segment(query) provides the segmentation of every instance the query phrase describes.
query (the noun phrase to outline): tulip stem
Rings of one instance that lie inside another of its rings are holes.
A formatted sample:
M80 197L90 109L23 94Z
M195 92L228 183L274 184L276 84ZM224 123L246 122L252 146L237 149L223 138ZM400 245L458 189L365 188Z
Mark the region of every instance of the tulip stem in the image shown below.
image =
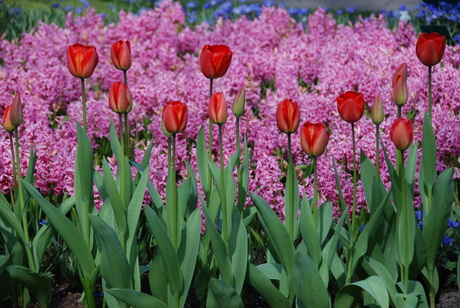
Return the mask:
M375 132L376 140L376 155L375 162L376 174L378 180L380 177L380 150L379 137L380 133L379 132L379 128L380 124L377 124L376 127L376 134Z
M430 118L432 115L432 67L430 66L428 66L428 106Z
M354 123L353 122L351 123L352 129L352 137L353 159L353 197L352 218L352 223L353 241L356 234L356 226L357 222L356 220L357 192L357 176L356 149L355 134Z
M127 70L123 70L124 80L124 84L127 85L128 85L127 78Z
M209 150L208 148L209 153L209 157L212 161L212 142L213 128L213 124L210 118L209 121ZM209 99L211 99L213 92L213 80L211 77L210 82Z
M221 194L222 216L222 221L223 231L222 231L224 242L226 246L227 251L228 249L228 220L226 199L225 188L225 172L224 165L223 144L223 140L222 125L219 125L219 145L220 159L219 157L220 163L220 172L221 190Z
M317 157L313 156L312 157L314 172L314 192L313 209L313 213L315 224L317 224L317 216L318 190L317 168Z
M238 157L236 165L237 167L238 190L238 198L237 205L240 212L242 212L244 205L246 196L242 194L242 176L240 168L241 164L241 157L240 130L240 117L236 117L236 150L238 154Z
M177 194L176 173L176 134L173 134L172 138L171 155L172 178L173 186L173 238L173 242L174 248L177 253L179 244L178 221L179 217L178 212Z
M17 184L16 165L15 154L13 136L13 132L10 132L9 136L10 142L10 146L12 162L13 183L13 186L16 191L17 188ZM11 195L13 207L14 209L14 196L12 193Z
M128 113L124 113L124 118L125 132L124 136L125 140L125 154L128 159L129 159L130 154L129 135L130 131L129 122L129 115Z
M285 215L286 215L285 219L288 231L292 241L296 240L295 239L294 228L295 222L294 224L296 212L294 214L294 183L291 183L291 185L287 185L289 189L288 193L289 197L289 204L287 204L287 212L285 209ZM292 156L292 148L291 133L287 133L288 139L288 165L287 178L289 179L291 175L290 172L294 172ZM291 182L288 179L286 182L287 183Z
M402 117L402 105L397 105L397 115L398 119Z
M87 124L86 107L86 95L85 91L84 78L81 78L82 97L82 101L83 117L83 127L86 134L87 131Z

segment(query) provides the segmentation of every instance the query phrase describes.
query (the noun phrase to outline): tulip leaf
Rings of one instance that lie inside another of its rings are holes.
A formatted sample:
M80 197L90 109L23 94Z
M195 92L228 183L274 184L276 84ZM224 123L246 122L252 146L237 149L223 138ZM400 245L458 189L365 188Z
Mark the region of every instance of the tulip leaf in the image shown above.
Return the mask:
M157 190L153 185L150 180L147 182L147 186L150 197L157 210L163 211L164 205L161 197Z
M21 224L16 216L12 211L9 204L2 198L0 198L0 215L1 219L6 221L9 225L15 231L17 235L25 246L29 245L25 239L23 230Z
M42 263L43 257L52 239L54 234L53 229L50 225L46 225L41 228L40 229L34 237L32 242L32 246L34 261L35 265L38 266Z
M208 285L209 286L208 297L206 303L207 307L218 307L239 308L243 308L244 306L243 302L241 298L238 294L233 287L223 280L218 280L212 277Z
M112 149L114 155L117 162L121 163L122 155L122 151L117 132L114 126L113 119L112 121L111 119L109 128L110 140L111 149Z
M105 291L117 299L124 302L132 307L141 308L149 308L153 307L158 308L168 308L168 305L155 297L138 291L127 289L111 288L113 289L106 289Z
M103 186L105 191L108 195L113 212L118 228L122 234L126 233L126 227L127 229L126 223L125 212L122 200L118 189L115 181L113 178L111 170L106 159L104 157L103 162Z
M168 301L168 281L166 276L164 270L163 262L161 256L158 254L153 257L153 258L150 264L149 271L149 284L151 293L157 298L166 304Z
M207 160L208 156L206 146L206 142L204 134L204 127L202 126L199 132L197 141L196 150L196 156L198 171L199 171L200 181L206 196L209 196L211 192L211 178L209 173L209 169Z
M298 251L295 254L294 284L294 288L298 303L302 303L298 307L331 307L330 298L327 289L319 272L318 271L317 267L309 256Z
M232 206L233 211L232 216L232 231L229 238L229 243L228 243L231 256L231 263L233 275L234 275L235 287L236 292L241 295L241 294L246 276L248 260L248 236L247 232L246 227L242 219L239 211L236 207Z
M244 139L243 156L242 164L240 166L238 182L238 200L237 205L240 210L242 210L246 201L247 194L248 190L249 180L249 159L247 141L245 135Z
M381 278L384 283L393 304L397 303L396 302L396 296L397 292L396 285L396 278L398 277L393 277L385 266L385 265L374 259L369 257L365 257L361 263L363 268L369 276L377 276Z
M376 300L380 307L389 307L389 295L384 283L382 279L378 276L371 276L363 280L359 281L351 284L341 289L335 300L335 307L352 307L356 306L359 302L361 298L361 289L365 290L366 292Z
M249 281L250 285L263 297L270 307L288 308L292 306L283 294L274 286L269 277L262 272L259 268L254 265L250 263L248 271Z
M419 180L419 184L420 196L421 196L425 214L428 214L431 209L432 203L434 199L432 199L432 195L437 173L436 166L436 159L437 155L436 150L436 142L433 129L431 116L425 112L424 119L422 142L422 157L420 165Z
M316 226L314 219L308 199L306 195L304 195L301 205L300 220L299 218L301 233L302 233L303 241L307 247L308 253L313 263L314 263L318 268L321 260L321 245Z
M43 274L34 272L28 268L18 265L11 265L7 267L7 270L12 279L28 289L34 296L37 300L41 307L48 307L51 300L52 293L51 284L51 279Z
M297 182L297 178L293 163L291 160L288 164L287 177L285 191L285 202L284 206L285 210L285 226L287 230L292 242L296 239L298 230L297 225L297 218L299 207L300 202L298 186Z
M179 261L175 250L163 224L155 212L148 205L145 209L147 220L153 234L157 242L161 257L164 265L164 269L170 288L172 295L176 296L180 295L183 289L183 277Z

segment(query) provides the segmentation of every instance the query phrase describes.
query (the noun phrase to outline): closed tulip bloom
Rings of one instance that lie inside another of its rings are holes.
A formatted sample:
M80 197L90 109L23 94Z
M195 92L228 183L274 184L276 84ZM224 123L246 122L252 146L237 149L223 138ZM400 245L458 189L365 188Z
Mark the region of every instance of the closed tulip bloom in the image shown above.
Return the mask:
M393 85L392 96L393 101L399 106L400 106L404 105L407 101L408 97L408 92L406 80L402 75L398 75Z
M16 129L15 128L11 122L10 115L11 110L11 106L7 106L5 110L4 111L2 121L2 125L6 131L7 130L8 132L12 132Z
M374 103L371 108L371 118L374 124L377 125L381 124L383 121L384 115L383 102L381 98L380 94L378 94L374 101Z
M284 99L278 106L276 116L277 124L280 131L284 133L294 133L298 128L300 121L300 114L297 101L296 103L291 99Z
M227 119L228 115L226 100L222 92L218 92L213 94L210 100L209 107L209 117L212 122L216 124L221 125L225 123Z
M78 43L68 47L67 54L67 65L70 72L73 76L80 78L87 78L91 76L94 70L97 65L99 60L98 55L94 46L86 46Z
M203 74L206 78L213 79L219 78L223 76L227 71L230 65L232 58L233 53L230 50L228 46L224 45L205 45L201 53L200 58L200 64L201 70Z
M111 50L111 59L113 64L117 69L125 71L129 69L131 67L132 63L132 57L131 52L130 41L126 40L128 41L118 41L113 44Z
M234 99L232 106L232 111L236 118L240 117L244 114L245 102L245 89L243 86L238 92Z
M406 63L402 63L395 72L394 76L393 77L392 85L394 86L396 82L397 79L402 76L405 81L407 82L407 65Z
M362 93L357 93L353 91L348 91L337 98L338 111L343 120L350 123L353 123L359 120L362 116L364 112L364 97Z
M187 124L188 118L188 109L186 104L179 101L169 101L163 109L162 120L164 124L164 127L168 133L174 134L179 133L185 130Z
M396 148L403 151L408 148L412 140L413 134L412 125L412 121L401 118L395 121L392 126L390 130L390 137L391 141L395 144Z
M9 117L10 117L11 124L16 128L22 124L23 120L23 108L20 95L17 93L14 98L12 103Z
M439 34L439 33L434 32L432 33L422 33L419 37L416 46L416 53L418 58L424 65L429 66L433 66L439 63L443 57L446 45L446 37Z
M329 140L329 134L324 124L322 123L315 123L305 122L301 127L301 134L300 139L302 148L305 153L312 156L317 157L323 154L325 150Z
M127 85L120 82L114 82L110 88L109 93L109 105L112 110L117 113L129 113L132 108L132 98L129 90Z

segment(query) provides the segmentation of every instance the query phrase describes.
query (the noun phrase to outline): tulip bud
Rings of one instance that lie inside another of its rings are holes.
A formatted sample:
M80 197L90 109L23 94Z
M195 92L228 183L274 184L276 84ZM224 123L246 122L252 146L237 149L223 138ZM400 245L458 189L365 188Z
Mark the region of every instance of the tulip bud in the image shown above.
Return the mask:
M377 125L381 124L383 121L384 115L383 102L379 93L375 98L374 103L371 108L371 117L374 124Z
M16 128L23 123L23 108L20 95L17 93L14 98L11 106L10 115L10 120L12 125Z
M67 65L70 72L73 76L80 78L87 78L91 76L94 70L97 65L99 60L98 55L94 46L87 46L80 44L75 44L71 46L68 46L67 55Z
M132 57L131 52L130 41L126 40L128 41L119 41L115 42L112 46L111 53L111 59L113 64L117 69L125 71L129 69L131 67L132 63Z
M188 112L187 105L179 101L169 101L163 110L162 119L165 128L168 133L175 134L184 131L187 123L188 117Z
M300 114L297 101L296 103L291 99L284 99L278 106L276 116L277 124L280 131L284 133L294 133L298 128L300 121Z
M121 113L125 114L130 112L132 108L132 98L129 90L127 85L126 85L121 82L114 82L110 88L109 93L109 105L112 110L117 113Z
M446 37L439 34L439 33L434 32L432 33L422 33L419 37L416 46L416 53L418 58L424 65L429 66L433 66L439 63L444 55L446 44Z
M7 106L3 113L2 124L5 130L6 130L11 133L12 132L16 129L15 128L11 122L10 117L11 106Z
M404 105L407 101L408 97L407 80L407 66L404 62L397 70L393 78L393 86L392 97L394 102L399 106L400 106Z
M305 153L314 157L317 157L323 154L325 150L328 143L329 138L329 134L324 124L322 123L315 123L305 122L301 127L301 135L300 139L302 148Z
M364 97L362 93L357 93L353 91L349 91L337 97L338 111L343 120L350 123L353 123L359 120L362 116L364 112Z
M232 111L235 116L235 117L239 118L240 117L244 114L245 102L245 89L243 86L238 92L235 97L232 106Z
M209 117L212 122L216 124L221 125L225 123L226 121L228 116L226 100L222 92L218 92L213 94L210 100L209 107Z
M403 151L408 148L412 140L413 134L412 127L412 123L410 120L406 120L402 118L400 118L395 121L390 130L390 137L391 141L395 144L396 148Z
M200 64L201 70L203 74L206 78L213 79L219 78L223 76L227 71L230 65L232 58L233 53L230 50L228 46L224 45L205 45L201 53L200 58Z

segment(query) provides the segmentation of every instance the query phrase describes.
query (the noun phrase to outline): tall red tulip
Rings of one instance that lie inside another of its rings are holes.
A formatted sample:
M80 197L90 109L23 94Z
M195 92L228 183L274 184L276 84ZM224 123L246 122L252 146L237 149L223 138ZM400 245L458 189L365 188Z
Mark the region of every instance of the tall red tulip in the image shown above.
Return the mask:
M4 112L2 120L3 120L2 124L5 129L9 132L13 131L22 124L23 120L23 113L22 108L23 108L21 100L19 93L14 96L13 103L9 106L7 106Z
M10 115L11 111L11 106L7 106L4 111L2 119L2 124L5 130L6 130L11 133L12 132L17 128L11 123Z
M186 104L179 101L169 101L163 109L162 119L165 127L166 131L172 134L179 133L185 130L187 124L188 118L188 109Z
M95 46L86 46L78 43L68 47L67 54L67 65L70 72L73 76L80 78L87 78L91 76L94 70L98 63L99 58Z
M435 32L431 33L427 33L423 32L419 37L416 46L416 53L419 60L425 65L430 67L435 65L439 63L443 57L446 45L446 37L439 34Z
M130 41L126 40L128 41L118 41L113 44L111 50L111 59L113 64L117 69L125 71L129 69L131 67L132 63L132 59Z
M338 111L343 120L350 123L353 123L359 120L362 116L364 112L364 97L362 93L357 93L353 91L349 91L337 97Z
M227 71L230 65L232 58L233 53L228 46L224 45L205 45L202 50L200 57L200 64L201 70L203 74L206 78L213 79L219 78L223 76Z
M392 98L395 103L399 106L400 106L404 105L407 101L408 97L407 80L407 67L406 63L403 63L397 70L394 75L393 79L393 83Z
M129 89L127 85L120 82L116 82L111 85L109 92L109 106L114 112L119 113L125 114L130 112L132 108L132 97L130 93Z
M224 96L222 92L218 92L213 94L210 100L209 107L209 117L212 122L216 124L221 125L225 123L228 117L227 104Z
M284 99L278 106L276 116L277 124L280 131L284 133L294 133L298 128L300 121L300 114L299 110L298 103L293 101L292 99Z
M401 118L395 121L392 126L390 130L390 137L391 141L395 144L396 148L403 151L408 148L412 140L413 134L412 125L412 121Z
M329 134L324 124L322 123L315 123L305 122L301 127L301 134L300 139L302 148L305 153L312 156L317 157L323 154L325 150L329 140Z

